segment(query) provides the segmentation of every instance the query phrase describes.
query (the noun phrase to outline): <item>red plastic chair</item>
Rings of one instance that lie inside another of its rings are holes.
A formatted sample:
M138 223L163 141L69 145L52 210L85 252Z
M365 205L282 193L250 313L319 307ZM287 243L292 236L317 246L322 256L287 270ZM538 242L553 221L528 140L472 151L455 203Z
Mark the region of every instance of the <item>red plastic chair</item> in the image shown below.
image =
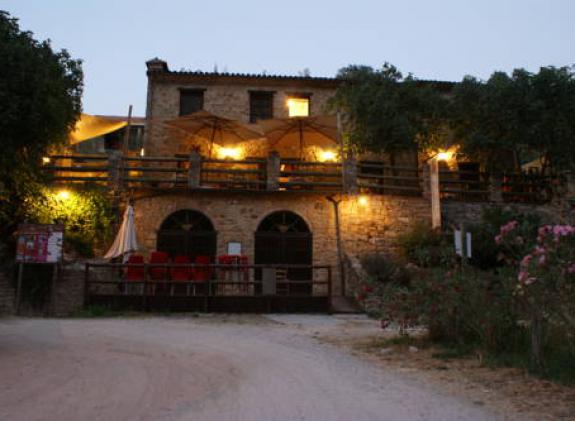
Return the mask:
M132 265L142 265L140 266L127 266L124 275L124 280L130 282L143 282L145 278L144 259L142 255L130 255L128 259L127 264ZM137 293L141 293L143 290L143 285L131 285L125 284L124 294Z
M163 281L167 280L167 269L164 267L150 267L149 272L150 278L155 281ZM169 257L168 253L160 251L155 251L150 254L150 264L167 264Z
M141 264L141 267L129 266L126 269L124 279L130 281L143 281L145 277L144 269L143 265L144 263L144 259L142 255L130 255L128 259L127 263L131 265L134 264Z
M211 264L212 260L210 256L205 256L199 255L201 256L196 256L195 263L198 267L194 268L193 276L193 280L203 282L211 279L213 272L213 268L209 267Z
M191 268L187 267L172 267L170 276L173 281L188 281L192 279L193 272ZM174 264L190 264L191 262L190 257L182 255L177 255L174 259Z

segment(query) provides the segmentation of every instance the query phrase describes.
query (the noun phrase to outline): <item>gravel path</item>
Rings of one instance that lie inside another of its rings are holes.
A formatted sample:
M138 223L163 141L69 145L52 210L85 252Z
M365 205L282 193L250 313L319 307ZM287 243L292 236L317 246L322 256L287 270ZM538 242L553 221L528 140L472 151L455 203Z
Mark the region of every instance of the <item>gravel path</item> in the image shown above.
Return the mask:
M320 343L312 336L340 329L375 329L373 322L329 316L203 316L199 318L182 318L166 317L70 320L31 319L0 319L0 420L12 421L67 420L215 420L319 420L484 420L497 418L484 408L450 397L397 373L376 367L333 346Z

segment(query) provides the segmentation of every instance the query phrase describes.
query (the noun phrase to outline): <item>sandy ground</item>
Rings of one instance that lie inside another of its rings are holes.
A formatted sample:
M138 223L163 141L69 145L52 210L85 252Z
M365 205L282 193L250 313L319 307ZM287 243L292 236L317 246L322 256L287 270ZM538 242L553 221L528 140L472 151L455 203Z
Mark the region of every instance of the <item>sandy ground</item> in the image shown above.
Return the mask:
M60 420L194 420L319 420L487 420L504 418L468 400L447 395L437 388L353 355L343 349L316 339L324 335L363 335L378 332L377 323L357 316L206 316L198 317L157 317L94 319L0 319L0 420L15 421Z

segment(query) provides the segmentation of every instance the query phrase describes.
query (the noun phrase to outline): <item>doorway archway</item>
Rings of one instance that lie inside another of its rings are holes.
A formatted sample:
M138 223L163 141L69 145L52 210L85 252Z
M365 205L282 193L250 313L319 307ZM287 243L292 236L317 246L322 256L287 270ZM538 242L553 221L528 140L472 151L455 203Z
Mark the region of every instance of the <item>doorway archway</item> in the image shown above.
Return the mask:
M167 252L172 258L177 255L181 255L188 256L193 261L199 256L209 256L212 260L216 254L217 234L212 223L209 218L202 213L198 211L186 209L175 212L168 216L164 221L161 226L157 236L157 250Z
M255 256L254 260L256 264L312 265L313 257L313 236L306 222L296 213L289 211L277 211L264 218L260 223L255 234ZM308 268L292 268L287 270L287 278L291 281L312 281L312 271ZM300 292L311 291L311 285L304 287Z

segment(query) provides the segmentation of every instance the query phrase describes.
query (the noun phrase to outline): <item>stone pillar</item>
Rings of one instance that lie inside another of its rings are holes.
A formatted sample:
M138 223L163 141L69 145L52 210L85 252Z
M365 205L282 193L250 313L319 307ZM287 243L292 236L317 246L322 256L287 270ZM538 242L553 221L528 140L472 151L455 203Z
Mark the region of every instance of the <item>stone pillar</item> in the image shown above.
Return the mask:
M433 157L428 163L429 167L429 183L431 203L432 229L440 229L442 221L441 212L440 192L439 169L439 161L437 157Z
M274 151L269 154L266 163L266 190L279 190L280 166L280 157L278 153Z
M342 175L343 179L343 192L350 194L355 194L358 192L358 188L357 175L358 175L357 164L355 157L349 157L343 161L343 167L342 165L343 173Z
M116 191L120 190L122 186L122 179L121 175L122 165L122 155L121 151L117 150L113 150L108 153L108 177L109 175L108 185L111 190Z
M490 174L489 179L489 201L496 203L503 203L502 184L502 179L500 175Z
M192 150L190 153L189 158L188 181L188 188L192 189L200 187L201 179L201 157L198 151Z

